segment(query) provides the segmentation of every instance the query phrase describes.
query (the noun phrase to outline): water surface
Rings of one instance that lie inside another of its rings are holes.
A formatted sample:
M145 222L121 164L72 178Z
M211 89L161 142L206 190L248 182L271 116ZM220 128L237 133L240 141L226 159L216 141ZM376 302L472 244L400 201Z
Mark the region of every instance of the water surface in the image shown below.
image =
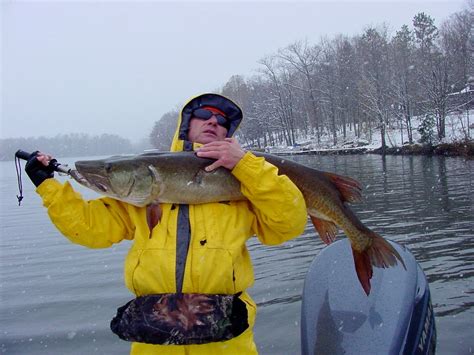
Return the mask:
M71 244L52 225L28 178L24 176L24 199L21 207L15 202L18 191L13 162L0 162L1 225L0 264L0 350L8 354L72 354L101 353L126 354L129 350L129 344L118 339L109 329L109 322L118 307L128 301L132 296L122 283L123 261L131 242L124 242L109 249L93 250ZM474 217L474 162L458 158L389 156L384 160L378 155L356 155L352 156L301 156L292 158L313 167L350 176L361 181L364 187L364 201L353 208L366 225L384 236L409 248L425 271L430 284L438 331L438 354L468 354L473 352L474 342L472 335L473 303ZM255 334L255 339L261 354L300 354L300 318L301 296L305 274L312 260L324 246L316 235L312 225L308 224L303 235L280 246L273 247L263 246L253 239L248 245L254 262L256 284L249 291L259 305ZM94 193L77 187L88 198L96 197Z

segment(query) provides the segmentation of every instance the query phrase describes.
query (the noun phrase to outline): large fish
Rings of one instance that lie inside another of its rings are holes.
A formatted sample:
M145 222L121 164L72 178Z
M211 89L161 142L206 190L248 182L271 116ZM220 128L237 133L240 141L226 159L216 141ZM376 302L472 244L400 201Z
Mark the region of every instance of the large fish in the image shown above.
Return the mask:
M226 168L220 168L208 173L203 169L212 163L212 160L198 157L192 152L183 152L167 153L151 153L133 156L122 156L99 160L79 161L75 163L77 171L73 171L73 177L83 185L107 196L138 206L162 203L195 204L246 199L240 191L240 183ZM267 154L254 153L277 167L280 173L289 177L301 191L305 199L308 213L322 240L329 245L336 237L337 227L341 228L350 240L357 274L366 295L370 294L372 271L372 265L383 269L397 264L397 259L405 266L398 252L383 238L365 226L347 206L347 202L357 202L361 200L361 185L353 179L335 174L320 171L281 157Z

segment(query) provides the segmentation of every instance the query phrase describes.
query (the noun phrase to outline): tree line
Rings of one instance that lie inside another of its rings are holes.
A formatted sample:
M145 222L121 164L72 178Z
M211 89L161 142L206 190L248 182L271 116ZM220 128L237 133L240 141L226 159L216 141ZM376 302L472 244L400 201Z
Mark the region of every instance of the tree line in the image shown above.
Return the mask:
M421 126L427 132L432 129L435 141L443 141L446 135L446 116L453 112L459 112L472 108L474 95L474 0L469 0L466 9L452 15L438 27L431 16L422 12L415 15L410 26L404 25L393 34L389 34L388 25L369 26L360 34L352 36L338 35L333 38L323 38L317 43L298 41L278 50L274 53L261 59L259 74L248 78L240 75L232 76L223 86L221 93L237 102L243 109L245 118L238 135L248 146L257 147L280 144L295 145L297 140L307 138L321 145L323 137L330 137L333 145L339 144L351 130L358 137L372 138L372 134L379 131L383 151L386 146L386 131L389 127L399 129L403 142L414 143L414 116L423 117ZM150 135L151 144L160 149L167 149L176 124L177 110L172 110L157 121Z

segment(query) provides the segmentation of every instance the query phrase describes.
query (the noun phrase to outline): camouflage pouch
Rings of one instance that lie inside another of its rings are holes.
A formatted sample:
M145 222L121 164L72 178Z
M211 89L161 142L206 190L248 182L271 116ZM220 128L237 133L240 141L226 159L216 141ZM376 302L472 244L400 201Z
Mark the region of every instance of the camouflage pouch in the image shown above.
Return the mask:
M111 330L123 340L153 344L170 345L181 345L202 344L229 340L241 334L248 328L247 311L245 304L237 295L197 294L156 294L138 297L117 309L117 315L111 320Z

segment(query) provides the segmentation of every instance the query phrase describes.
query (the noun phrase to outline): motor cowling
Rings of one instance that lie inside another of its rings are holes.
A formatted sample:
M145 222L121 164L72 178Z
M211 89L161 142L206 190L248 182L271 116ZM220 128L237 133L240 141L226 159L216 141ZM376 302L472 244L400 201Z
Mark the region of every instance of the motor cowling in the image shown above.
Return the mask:
M431 354L435 353L436 335L435 321L428 282L421 268L410 251L396 243L391 242L403 259L406 269L399 265L385 269L373 267L372 288L368 297L359 283L355 270L349 241L346 239L336 242L323 249L312 263L306 276L303 293L301 317L301 338L302 354Z

